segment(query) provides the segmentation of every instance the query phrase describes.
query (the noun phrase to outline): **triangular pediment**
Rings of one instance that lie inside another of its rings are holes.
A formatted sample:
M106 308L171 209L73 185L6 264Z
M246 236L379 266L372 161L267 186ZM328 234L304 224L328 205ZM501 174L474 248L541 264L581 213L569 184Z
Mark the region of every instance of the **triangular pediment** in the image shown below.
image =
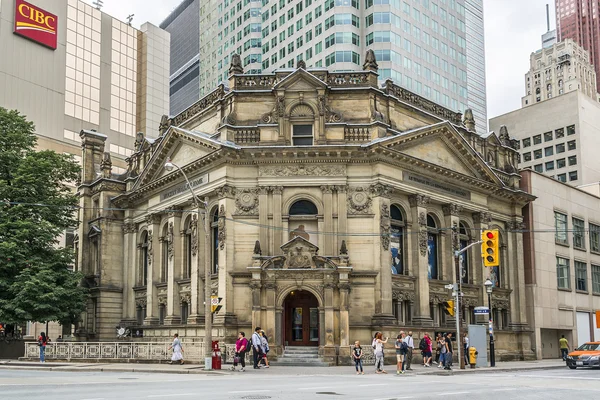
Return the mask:
M413 130L378 142L388 149L401 153L430 165L439 167L473 178L490 182L503 186L502 182L499 178L486 163L482 157L475 151L458 131L448 122L443 122L434 125Z
M222 147L221 143L214 140L205 135L195 132L189 131L176 127L170 127L161 143L155 150L140 176L134 187L134 190L162 177L174 173L178 172L174 170L169 171L165 168L165 164L170 157L172 163L182 168L189 164L202 159L212 153L218 150Z
M298 91L313 91L319 89L324 89L328 86L321 80L302 69L298 69L277 83L273 90Z
M285 255L287 253L293 248L301 247L305 249L314 254L318 252L319 248L315 245L304 238L300 236L295 236L294 238L285 243L280 247Z

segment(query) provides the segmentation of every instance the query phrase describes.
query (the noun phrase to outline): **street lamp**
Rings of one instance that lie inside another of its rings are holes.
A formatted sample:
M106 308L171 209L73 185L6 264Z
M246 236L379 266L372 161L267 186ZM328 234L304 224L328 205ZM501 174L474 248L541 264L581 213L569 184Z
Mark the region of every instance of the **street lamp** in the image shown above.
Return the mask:
M205 197L205 201L201 201L194 192L187 176L179 166L173 163L169 156L163 167L169 172L175 169L179 170L185 179L189 190L190 190L195 207L203 217L203 223L205 243L204 249L205 257L205 344L205 370L212 369L212 322L211 299L211 281L210 234L210 222L208 216L208 197ZM201 203L204 207L204 213L200 212L200 207Z
M494 283L489 279L487 279L484 284L488 296L489 316L489 326L490 348L490 366L495 368L495 356L494 341L493 328L492 307L491 296L493 289Z

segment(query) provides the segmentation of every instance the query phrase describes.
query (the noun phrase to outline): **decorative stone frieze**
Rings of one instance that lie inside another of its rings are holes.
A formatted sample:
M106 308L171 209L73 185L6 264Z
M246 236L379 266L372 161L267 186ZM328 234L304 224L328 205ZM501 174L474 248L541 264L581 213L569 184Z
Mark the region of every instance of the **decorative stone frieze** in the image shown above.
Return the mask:
M270 176L275 177L300 176L346 176L346 165L325 165L327 164L320 165L310 164L308 165L271 165L259 167L259 177L268 177Z
M245 188L247 189L236 190L236 198L235 202L236 206L236 215L258 215L258 209L259 201L258 194L259 190L255 188Z
M370 192L367 188L361 187L349 187L347 196L348 202L348 213L353 215L358 214L367 214L371 213L371 208L372 200Z
M381 235L381 240L382 246L385 250L389 250L391 229L390 212L389 205L383 202L381 205L380 229Z
M225 207L222 203L219 209L218 218L219 216L218 225L218 233L219 247L221 251L225 248L226 234L226 227L225 220L226 216Z

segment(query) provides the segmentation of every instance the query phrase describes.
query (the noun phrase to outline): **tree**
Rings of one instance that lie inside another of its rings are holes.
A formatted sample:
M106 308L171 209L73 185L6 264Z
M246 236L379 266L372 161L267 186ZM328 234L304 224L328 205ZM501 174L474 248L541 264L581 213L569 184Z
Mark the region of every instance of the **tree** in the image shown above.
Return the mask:
M7 323L22 323L28 321L46 322L55 321L65 324L73 323L85 309L87 293L79 284L82 275L70 271L68 267L73 261L73 249L58 248L58 239L65 230L77 226L76 209L78 202L77 196L67 184L77 182L80 169L73 157L47 150L36 151L37 138L34 133L34 125L16 111L0 107L0 321Z

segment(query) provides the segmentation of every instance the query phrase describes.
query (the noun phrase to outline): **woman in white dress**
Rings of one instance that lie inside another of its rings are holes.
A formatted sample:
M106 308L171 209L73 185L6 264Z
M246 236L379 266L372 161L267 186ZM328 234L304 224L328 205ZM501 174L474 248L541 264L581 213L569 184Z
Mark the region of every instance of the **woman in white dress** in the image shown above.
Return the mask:
M180 339L178 337L178 333L174 334L174 339L172 345L167 349L169 350L173 349L173 354L171 360L168 364L172 364L175 362L179 361L182 366L184 364L183 357L183 351Z

